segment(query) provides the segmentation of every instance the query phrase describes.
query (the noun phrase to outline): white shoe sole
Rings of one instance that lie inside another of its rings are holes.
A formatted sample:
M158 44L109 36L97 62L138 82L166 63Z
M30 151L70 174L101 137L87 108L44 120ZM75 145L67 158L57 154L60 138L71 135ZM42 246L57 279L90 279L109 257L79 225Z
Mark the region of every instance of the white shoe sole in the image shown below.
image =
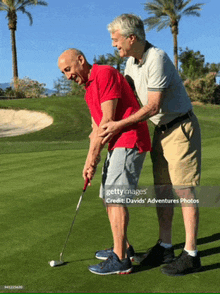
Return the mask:
M94 271L90 269L89 270L90 272L98 275L105 275L120 274L121 275L126 274L130 274L132 272L133 268L131 268L125 271L117 271L113 272L101 273Z

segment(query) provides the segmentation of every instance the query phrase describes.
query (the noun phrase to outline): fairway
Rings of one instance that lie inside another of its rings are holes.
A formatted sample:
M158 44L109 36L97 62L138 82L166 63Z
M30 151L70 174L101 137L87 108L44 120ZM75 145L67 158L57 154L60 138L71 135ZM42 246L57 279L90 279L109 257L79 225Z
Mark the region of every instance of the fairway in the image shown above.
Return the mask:
M181 277L169 277L162 274L159 267L151 269L142 268L134 262L134 273L129 275L98 276L91 273L86 269L89 265L99 263L94 257L95 251L112 246L112 238L108 219L103 206L98 196L99 187L101 176L101 169L106 153L105 148L96 176L86 191L64 254L66 265L54 268L49 267L48 261L58 260L75 213L76 206L82 192L83 184L82 171L86 157L89 144L88 137L91 127L90 114L82 97L52 97L50 98L0 101L0 108L26 109L46 112L54 118L54 124L38 132L10 138L0 138L0 155L1 159L0 172L1 187L0 191L1 207L1 248L0 255L1 265L0 292L21 293L65 293L115 292L119 293L156 292L176 293L193 292L219 292L220 286L220 232L219 227L220 207L200 207L200 223L198 239L198 249L201 254L201 260L203 268L201 272ZM200 123L202 132L202 177L201 186L219 186L220 170L219 166L220 158L220 106L205 105L193 107ZM154 246L158 237L158 227L155 207L131 207L128 234L129 240L138 253L143 253L150 247ZM180 253L185 238L181 209L176 207L173 225L173 243L175 247L175 256ZM149 186L153 184L150 156L147 155L139 182L140 186ZM153 127L149 123L151 132Z

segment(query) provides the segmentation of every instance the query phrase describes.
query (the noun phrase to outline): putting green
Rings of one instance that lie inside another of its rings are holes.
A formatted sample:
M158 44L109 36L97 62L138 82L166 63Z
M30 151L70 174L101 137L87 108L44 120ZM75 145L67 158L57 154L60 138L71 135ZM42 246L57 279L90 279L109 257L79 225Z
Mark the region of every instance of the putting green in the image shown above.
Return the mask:
M1 231L1 249L0 253L1 267L1 273L0 292L20 293L91 293L122 293L153 292L157 293L214 292L219 292L219 279L220 235L218 226L220 215L219 208L211 207L201 207L200 212L200 223L198 239L198 248L200 252L203 269L200 273L179 277L167 277L160 272L160 267L151 269L140 268L138 264L134 264L134 274L121 276L100 276L89 273L87 266L98 263L94 256L95 251L112 245L112 237L107 216L98 196L102 165L105 157L105 150L95 178L85 194L64 254L67 265L53 268L49 266L48 261L57 260L61 251L71 224L83 185L83 180L81 174L88 148L88 135L90 131L90 116L82 98L57 97L53 98L16 101L0 101L0 108L7 107L18 109L27 109L46 112L53 117L54 123L49 127L34 133L15 137L1 138L0 143L1 163L0 167ZM207 106L197 106L195 110L201 125L203 140L203 162L202 185L219 185L220 171L218 164L220 160L220 131L219 107ZM158 237L158 226L155 208L137 207L131 207L128 234L129 240L138 253L142 253L155 244ZM185 238L181 209L176 207L173 224L173 243L175 247L175 255L179 254ZM140 180L140 186L153 184L150 159L149 154L145 161Z

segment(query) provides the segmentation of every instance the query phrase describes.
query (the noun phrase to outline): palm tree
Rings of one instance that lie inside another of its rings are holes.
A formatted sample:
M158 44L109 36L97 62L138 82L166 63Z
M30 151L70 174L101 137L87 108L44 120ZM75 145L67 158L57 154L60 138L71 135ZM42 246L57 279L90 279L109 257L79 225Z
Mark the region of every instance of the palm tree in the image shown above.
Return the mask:
M117 68L115 69L119 70L118 71L123 73L125 66L126 60L128 59L124 58L121 58L119 54L118 50L114 50L114 54L107 53L105 57L105 55L99 55L97 60L96 55L94 58L94 63L101 65L110 65Z
M125 66L126 60L125 58L121 58L119 53L118 50L114 50L114 54L112 54L108 53L107 56L108 64L112 66L116 66L116 68L118 71L123 73Z
M0 0L0 11L6 11L7 14L6 17L8 20L8 26L11 33L12 56L12 63L13 73L14 85L16 88L16 83L18 76L17 56L15 32L17 28L17 12L20 11L28 16L28 17L30 21L30 25L32 25L33 21L32 16L26 9L27 6L42 5L47 6L47 2L43 1L33 0Z
M192 0L154 0L151 2L147 2L144 6L144 10L148 11L148 13L154 15L144 20L144 24L148 25L147 31L148 31L157 27L157 32L169 26L171 30L173 36L174 48L174 65L178 71L178 48L177 43L178 27L180 19L184 16L200 16L200 13L197 11L200 11L203 4L195 4L187 8L186 7Z
M96 64L102 65L101 64L103 65L108 64L108 61L106 57L104 56L106 55L99 55L97 60L96 56L95 55L93 62L94 60L95 65Z

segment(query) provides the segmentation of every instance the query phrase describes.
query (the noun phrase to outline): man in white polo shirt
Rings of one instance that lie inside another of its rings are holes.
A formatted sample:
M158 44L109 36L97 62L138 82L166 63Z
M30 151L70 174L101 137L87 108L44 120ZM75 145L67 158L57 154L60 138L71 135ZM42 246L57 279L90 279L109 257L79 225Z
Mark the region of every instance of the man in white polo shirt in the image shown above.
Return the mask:
M142 265L157 266L164 263L169 263L162 268L162 272L168 275L180 275L198 271L201 266L200 257L196 245L199 217L199 212L196 204L185 204L195 197L195 186L199 185L201 170L201 143L200 128L196 117L192 110L192 105L181 80L173 64L165 52L155 47L145 40L144 24L140 18L132 14L123 14L115 19L108 27L112 40L112 45L118 49L121 57L129 57L126 65L125 74L126 78L134 88L143 107L136 113L125 119L108 123L103 126L104 131L101 136L106 135L104 142L106 142L126 127L135 123L148 119L154 123L155 129L151 154L156 195L160 199L173 197L173 190L181 200L186 237L184 251L175 259L171 238L171 233L173 214L173 206L158 206L157 211L159 226L159 242L147 253Z

